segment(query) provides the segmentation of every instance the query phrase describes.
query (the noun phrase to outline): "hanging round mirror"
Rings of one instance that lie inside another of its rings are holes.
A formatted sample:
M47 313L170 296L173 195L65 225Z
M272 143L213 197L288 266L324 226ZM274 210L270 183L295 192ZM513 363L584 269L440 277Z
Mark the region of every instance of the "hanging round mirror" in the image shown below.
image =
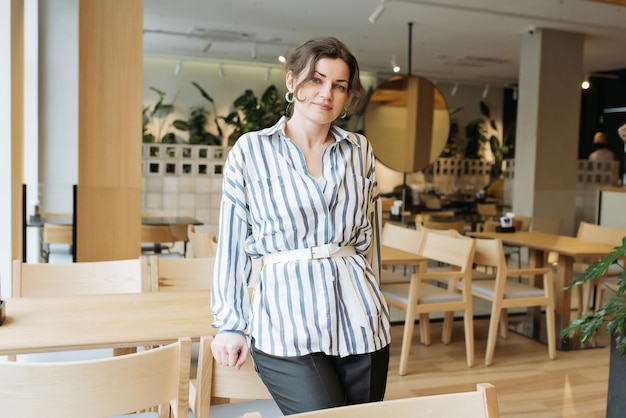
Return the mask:
M390 78L377 87L369 101L365 112L364 125L365 134L371 143L377 159L386 166L394 170L406 173L413 173L424 169L437 160L444 148L450 132L450 116L447 104L440 90L426 78L410 75L398 75Z

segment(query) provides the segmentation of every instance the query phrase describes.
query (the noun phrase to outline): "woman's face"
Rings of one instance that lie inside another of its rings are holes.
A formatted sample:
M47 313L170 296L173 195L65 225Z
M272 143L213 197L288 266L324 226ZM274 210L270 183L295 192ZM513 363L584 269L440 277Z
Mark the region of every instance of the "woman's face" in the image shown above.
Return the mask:
M350 73L348 65L342 59L322 58L316 62L313 78L302 85L294 101L294 116L304 117L314 122L322 124L330 123L340 116L350 96L348 89ZM287 87L291 92L301 79L294 79L294 74L288 71L286 81Z

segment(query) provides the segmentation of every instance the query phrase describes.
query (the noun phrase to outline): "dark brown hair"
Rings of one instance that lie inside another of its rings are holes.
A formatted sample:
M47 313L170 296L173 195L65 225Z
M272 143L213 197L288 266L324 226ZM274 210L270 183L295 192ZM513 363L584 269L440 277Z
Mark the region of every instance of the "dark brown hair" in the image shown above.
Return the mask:
M366 99L366 92L361 83L358 64L356 59L344 43L333 37L319 37L310 40L299 46L290 53L286 62L286 71L291 71L296 79L304 72L306 72L306 77L294 87L294 97L298 98L298 92L303 84L313 79L316 63L322 58L341 59L348 65L349 71L348 90L350 93L350 99L346 106L346 110L348 114L352 114L360 109Z

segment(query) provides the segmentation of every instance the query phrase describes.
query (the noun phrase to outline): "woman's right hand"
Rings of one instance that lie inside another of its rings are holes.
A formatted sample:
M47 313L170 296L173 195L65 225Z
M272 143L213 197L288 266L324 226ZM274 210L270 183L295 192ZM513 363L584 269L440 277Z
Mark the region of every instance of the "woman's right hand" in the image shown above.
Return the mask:
M216 335L211 343L211 347L214 359L219 364L237 368L238 370L246 361L249 351L246 337L240 333L230 332L224 332Z

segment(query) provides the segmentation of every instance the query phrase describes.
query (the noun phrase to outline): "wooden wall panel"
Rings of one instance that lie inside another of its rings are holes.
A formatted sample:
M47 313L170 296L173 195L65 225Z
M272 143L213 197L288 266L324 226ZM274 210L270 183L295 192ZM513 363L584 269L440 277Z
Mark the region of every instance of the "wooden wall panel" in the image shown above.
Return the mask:
M141 137L142 129L141 110L142 104L143 0L80 0L79 7L79 146L77 224L77 261L135 258L140 255L141 191Z

